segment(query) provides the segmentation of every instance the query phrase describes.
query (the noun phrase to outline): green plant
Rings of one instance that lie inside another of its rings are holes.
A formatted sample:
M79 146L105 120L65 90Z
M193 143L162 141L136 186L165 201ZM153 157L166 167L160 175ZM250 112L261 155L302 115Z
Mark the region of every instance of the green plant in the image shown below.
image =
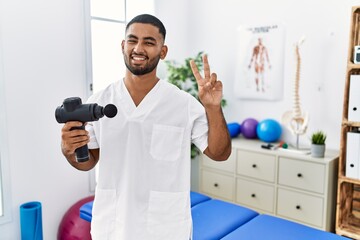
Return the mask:
M311 143L314 144L321 145L325 144L326 138L327 137L325 133L322 131L318 131L314 132L311 136Z
M198 67L200 73L201 71L202 73L203 67L202 55L205 53L201 50L195 57L191 58L186 58L183 64L178 64L177 62L168 60L164 61L167 67L167 77L168 81L183 90L187 92L193 96L199 101L198 94L198 87L196 79L193 74L191 69L190 62L192 58ZM196 146L192 144L191 149L191 158L196 157L200 153ZM222 98L221 106L224 107L226 106L226 100Z

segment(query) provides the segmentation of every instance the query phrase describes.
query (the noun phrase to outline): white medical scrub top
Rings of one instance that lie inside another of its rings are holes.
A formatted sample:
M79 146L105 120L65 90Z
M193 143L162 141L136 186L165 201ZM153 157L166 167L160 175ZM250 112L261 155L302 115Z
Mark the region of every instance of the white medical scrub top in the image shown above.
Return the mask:
M135 105L122 79L112 84L102 91L93 95L88 101L104 106L111 103L117 107L119 113L113 118L104 117L97 121L88 123L87 128L90 134L89 149L100 148L99 170L92 215L91 232L93 240L187 240L191 238L192 222L191 218L190 191L191 143L193 143L203 152L207 146L208 126L205 110L201 104L195 98L166 81L160 80L136 108Z

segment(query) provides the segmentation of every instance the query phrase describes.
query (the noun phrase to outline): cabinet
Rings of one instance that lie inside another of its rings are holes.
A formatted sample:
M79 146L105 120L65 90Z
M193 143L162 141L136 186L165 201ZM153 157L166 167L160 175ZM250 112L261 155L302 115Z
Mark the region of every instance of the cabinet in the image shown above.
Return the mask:
M353 155L357 155L358 147L352 147L353 143L348 142L348 133L359 132L360 126L360 94L359 89L353 86L359 85L360 77L360 64L355 64L354 61L360 61L359 57L360 55L354 54L355 47L360 45L360 21L360 6L352 7L348 55L347 64L347 72L345 80L345 85L343 107L343 112L341 132L341 139L339 161L338 184L337 200L336 223L336 233L356 239L360 239L360 180L358 174L350 169L353 165L352 163L347 166Z
M200 191L205 194L251 208L259 212L277 216L299 222L309 226L328 231L334 231L335 224L336 192L337 181L338 151L327 150L324 158L313 158L309 155L301 154L282 149L274 150L261 149L263 142L256 140L250 140L242 138L237 138L232 140L233 151L229 159L224 162L216 162L201 154L200 159Z

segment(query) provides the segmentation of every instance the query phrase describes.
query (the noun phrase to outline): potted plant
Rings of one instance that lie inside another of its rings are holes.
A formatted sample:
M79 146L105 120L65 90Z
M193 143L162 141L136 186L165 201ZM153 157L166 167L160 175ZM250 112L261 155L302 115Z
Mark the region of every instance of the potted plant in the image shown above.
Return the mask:
M324 157L325 151L326 134L322 131L315 131L311 136L311 153L312 157Z
M189 93L197 99L199 100L198 95L198 87L196 79L193 74L191 69L190 62L192 58L198 67L200 73L203 69L203 64L202 57L203 53L201 50L195 57L191 58L186 58L183 65L177 63L177 62L168 60L164 61L167 67L167 80L171 83L183 90ZM199 150L192 143L191 150L191 158L195 157L199 154ZM226 100L223 98L221 104L223 108L226 104Z

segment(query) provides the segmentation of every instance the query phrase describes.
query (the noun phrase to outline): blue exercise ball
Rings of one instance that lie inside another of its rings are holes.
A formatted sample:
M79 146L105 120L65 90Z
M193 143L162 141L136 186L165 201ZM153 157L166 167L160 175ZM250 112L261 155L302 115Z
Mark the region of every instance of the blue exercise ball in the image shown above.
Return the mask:
M272 119L266 119L258 123L256 130L258 138L263 141L266 142L276 142L281 136L282 132L282 128L280 124L276 120Z
M245 138L249 139L253 139L257 138L256 127L257 129L258 122L256 119L252 118L248 118L244 120L241 125L241 132Z
M241 125L239 123L233 122L235 123L228 123L227 126L229 133L231 137L232 138L237 137L241 132Z

